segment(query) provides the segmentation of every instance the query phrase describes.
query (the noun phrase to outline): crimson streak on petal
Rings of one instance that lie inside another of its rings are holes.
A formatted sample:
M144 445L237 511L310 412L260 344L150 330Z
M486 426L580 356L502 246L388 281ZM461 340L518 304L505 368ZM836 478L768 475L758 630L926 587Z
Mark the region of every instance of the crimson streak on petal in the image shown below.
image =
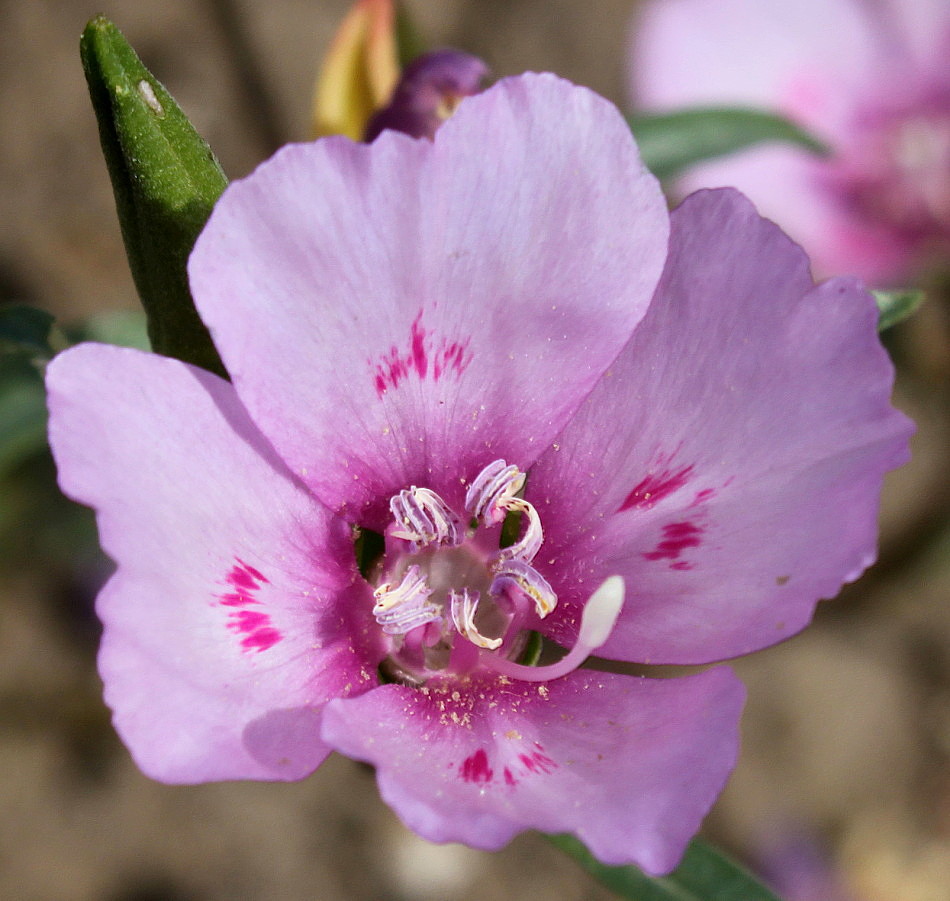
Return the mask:
M701 543L702 528L689 521L669 523L663 527L663 538L653 551L647 552L642 555L646 560L668 560L677 561L685 549L692 547L698 547ZM689 566L679 562L673 564L674 568L685 569Z
M488 763L486 751L481 748L464 760L460 768L460 776L465 782L480 783L491 783L494 773Z
M537 774L549 774L558 768L558 764L543 752L543 747L536 743L535 750L519 753L512 761L512 765L516 760L520 767L505 766L502 771L502 776L499 781L510 787L518 785L520 780L516 776L516 771L521 778ZM490 766L487 753L484 748L480 748L464 760L459 768L459 777L465 782L485 785L494 784L494 771Z
M273 625L269 615L263 612L244 609L232 609L227 618L227 628L237 635L243 636L240 645L247 651L261 652L273 647L283 636ZM216 596L222 606L233 608L241 608L262 603L254 596L263 584L269 584L269 580L255 568L246 563L239 558L235 558L235 563L225 577L224 581L232 590Z
M445 337L436 342L431 332L422 326L422 310L411 323L408 345L403 352L395 345L374 365L374 385L378 396L382 396L389 388L395 388L414 372L421 380L430 377L437 382L445 375L452 373L457 377L463 373L471 361L472 356L468 349L469 341L451 340Z
M619 508L617 512L623 512L631 508L650 509L660 501L672 494L684 486L692 475L694 468L691 464L677 470L667 470L657 473L651 473L646 476L632 489Z

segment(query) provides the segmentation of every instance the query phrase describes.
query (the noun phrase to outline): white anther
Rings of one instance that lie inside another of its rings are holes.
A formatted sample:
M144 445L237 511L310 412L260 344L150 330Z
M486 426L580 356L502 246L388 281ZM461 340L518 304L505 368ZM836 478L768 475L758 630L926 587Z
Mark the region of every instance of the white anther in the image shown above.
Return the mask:
M515 466L507 464L504 460L499 459L487 465L472 482L466 494L465 505L468 512L488 525L496 524L502 521L516 499L517 494L524 486L526 475Z
M545 578L527 562L516 558L505 561L498 568L490 588L490 594L497 595L513 590L522 593L532 601L539 617L544 618L553 611L557 603L557 595Z
M389 533L394 537L403 539L412 543L416 552L432 544L456 546L461 542L462 536L459 520L445 502L431 489L412 487L390 498L390 508L396 525Z
M428 601L432 592L418 566L414 565L408 568L399 584L394 586L389 581L379 585L374 591L375 604L373 610L374 616L385 634L396 635L406 634L421 625L442 619L441 607Z
M540 517L533 505L529 502L519 498L515 498L507 504L509 511L519 512L523 514L524 533L518 541L511 545L500 550L495 559L500 562L505 560L518 559L530 564L543 544L543 533Z
M474 622L480 596L478 591L474 591L464 588L461 592L451 591L450 596L450 609L451 617L457 631L473 644L481 648L492 650L496 649L502 644L503 638L490 639L480 634Z

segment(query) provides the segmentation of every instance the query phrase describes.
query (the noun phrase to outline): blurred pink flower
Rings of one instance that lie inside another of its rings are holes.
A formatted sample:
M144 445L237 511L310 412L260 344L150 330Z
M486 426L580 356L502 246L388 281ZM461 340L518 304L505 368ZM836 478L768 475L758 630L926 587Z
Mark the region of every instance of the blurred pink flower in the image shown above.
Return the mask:
M945 0L797 0L792 4L765 0L651 0L635 22L630 59L631 92L641 109L666 110L689 105L743 105L775 110L789 116L827 142L834 152L830 160L818 159L801 150L771 145L699 166L683 178L679 185L685 192L708 186L733 185L748 194L763 215L773 219L806 247L820 275L854 272L870 283L894 284L911 280L927 265L947 261L950 251L950 4Z
M805 254L734 191L702 192L669 216L656 180L642 167L628 128L613 106L590 92L544 75L509 79L464 102L430 142L387 130L368 146L337 138L288 147L224 193L190 259L191 288L234 382L170 359L126 349L87 344L64 353L48 367L52 443L64 491L98 510L101 541L119 567L97 601L104 627L99 666L117 728L144 772L165 782L302 778L334 749L375 766L382 795L410 827L429 839L495 849L524 829L576 833L602 861L672 869L735 764L743 688L727 666L676 679L645 679L578 667L593 650L618 661L700 665L763 647L803 628L816 605L873 561L881 475L906 457L907 421L888 404L893 371L876 337L874 301L850 279L813 286ZM572 650L545 666L518 663L535 630ZM368 529L385 535L385 554L363 579L353 541ZM511 512L522 517L515 543L501 546L502 523Z

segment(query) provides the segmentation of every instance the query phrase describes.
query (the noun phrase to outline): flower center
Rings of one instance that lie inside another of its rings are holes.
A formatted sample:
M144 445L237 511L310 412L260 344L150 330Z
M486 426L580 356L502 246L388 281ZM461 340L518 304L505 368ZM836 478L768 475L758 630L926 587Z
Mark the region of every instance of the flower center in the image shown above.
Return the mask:
M387 677L417 685L436 674L466 674L480 667L532 682L552 678L572 670L606 639L619 612L623 594L622 580L615 577L606 602L588 603L577 646L559 662L549 667L529 667L517 662L537 626L558 605L555 591L532 563L543 542L542 524L535 508L521 496L527 476L516 467L498 459L479 472L466 493L463 519L432 490L413 486L390 498L393 521L385 532L387 569L374 592L374 615L389 644L390 652L384 667ZM516 525L514 540L505 543L506 523Z
M870 116L856 132L854 144L831 171L831 183L847 207L871 222L879 223L910 240L947 238L950 228L950 120L939 106L933 109L925 107Z

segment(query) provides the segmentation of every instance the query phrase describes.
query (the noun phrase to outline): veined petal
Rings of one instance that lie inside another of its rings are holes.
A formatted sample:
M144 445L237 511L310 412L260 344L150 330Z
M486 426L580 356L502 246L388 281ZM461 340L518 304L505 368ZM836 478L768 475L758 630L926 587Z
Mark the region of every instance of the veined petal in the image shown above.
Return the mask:
M347 528L295 481L248 418L227 381L177 361L128 349L84 344L57 357L49 366L50 436L64 492L97 510L102 545L119 567L98 598L97 610L105 628L98 662L116 727L144 772L163 781L185 783L234 778L295 779L312 771L329 752L319 737L320 710L329 698L366 689L377 662L371 647L356 647L353 640L372 605L368 588L357 580Z
M875 559L876 517L883 474L906 460L910 422L889 404L893 369L876 335L876 305L853 280L835 279L813 288L803 252L734 190L698 192L674 212L669 263L649 312L629 344L562 435L529 475L528 494L545 523L546 543L534 563L559 590L559 609L545 621L545 629L569 646L580 604L606 575L621 574L628 589L624 609L602 655L645 662L701 663L749 652L793 634L807 623L819 598L830 597Z
M669 226L657 181L643 169L628 128L610 103L550 75L513 77L464 102L430 142L386 131L369 147L337 138L285 148L248 178L229 186L197 243L189 268L194 297L248 411L293 470L331 508L380 529L388 519L382 500L411 484L426 485L458 509L465 494L459 478L473 478L490 459L502 457L524 467L534 460L581 402L643 315L661 268Z
M738 750L738 721L745 691L729 669L720 668L682 679L652 680L580 670L547 683L530 685L503 679L476 680L463 695L450 683L432 683L420 689L389 684L358 698L330 702L323 718L323 738L338 751L376 766L381 795L411 829L434 842L456 841L494 851L524 829L574 833L606 864L636 863L653 874L672 870L735 763Z

